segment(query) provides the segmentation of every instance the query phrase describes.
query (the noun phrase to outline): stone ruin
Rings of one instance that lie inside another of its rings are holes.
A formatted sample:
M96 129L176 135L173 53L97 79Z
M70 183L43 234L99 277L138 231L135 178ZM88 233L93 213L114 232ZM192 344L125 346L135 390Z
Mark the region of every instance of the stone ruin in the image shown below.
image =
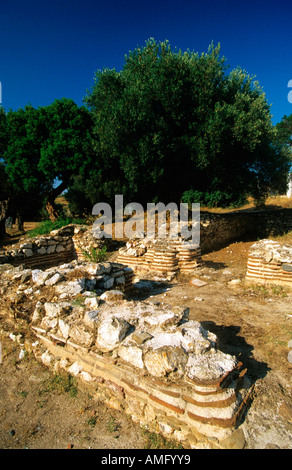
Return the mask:
M8 263L17 266L22 264L28 267L48 267L63 263L72 261L73 259L84 260L90 255L92 249L98 250L104 246L104 241L96 239L92 233L92 229L87 226L70 224L59 229L51 231L49 235L38 236L31 239L24 238L20 239L19 243L4 251L0 251L0 264Z
M250 281L264 283L269 283L292 286L292 246L287 244L281 245L277 242L269 239L263 239L253 244L250 249L248 255L246 278L247 281Z
M220 441L232 433L244 413L252 389L250 381L245 376L245 371L235 357L222 352L216 348L216 336L203 328L200 323L188 320L188 313L187 309L177 307L169 308L153 303L128 301L119 296L118 301L114 301L116 294L104 296L105 301L94 310L75 307L70 303L49 302L43 305L44 315L41 321L32 327L37 339L32 346L33 351L38 359L57 370L64 369L90 386L92 395L112 407L126 412L135 421L154 431L159 432L195 446L207 444L211 438L215 447L220 445Z
M126 247L120 248L117 261L128 265L137 271L143 270L152 271L169 275L175 274L179 272L184 273L191 273L202 265L201 250L199 246L192 245L181 238L175 239L167 238L163 240L145 238L141 240L130 240L126 243Z
M95 238L91 227L75 225L71 224L58 230L53 230L49 235L36 237L30 240L24 239L17 245L4 252L0 252L0 264L8 263L15 266L23 264L30 267L49 266L72 261L73 259L84 260L90 258L91 249L96 250L108 245L115 246L115 240ZM152 271L165 274L190 273L202 266L201 251L200 247L187 242L181 237L174 239L167 237L161 240L154 238L140 238L127 241L126 246L118 250L117 262L128 266L137 271Z
M218 349L216 336L207 330L198 322L189 320L189 309L182 307L170 307L154 300L144 301L131 300L129 294L135 273L131 267L120 262L93 263L82 259L76 259L59 265L42 269L22 264L0 264L0 279L1 309L10 319L24 318L29 326L31 340L25 337L22 347L31 352L41 361L56 372L66 371L87 387L92 395L110 407L122 410L147 429L177 440L194 448L224 448L224 439L231 435L241 421L251 399L253 387L241 362L234 356L224 353ZM61 255L65 250L57 250L57 246L62 245L60 232L54 233L49 237L42 237L46 247L55 246L55 252L48 255L60 256L59 261L63 261ZM174 256L165 260L166 273L185 263L178 246ZM139 256L129 255L138 258L152 254L159 267L157 255L162 253L152 247ZM31 241L32 246L18 249L35 251L35 247L42 248L37 241ZM145 250L140 244L127 246L126 250ZM197 264L200 251L196 251L197 259L186 260ZM30 252L25 252L23 259L33 258ZM62 235L68 237L64 228ZM82 238L82 230L77 234ZM58 243L50 244L50 239ZM189 256L195 256L193 251Z

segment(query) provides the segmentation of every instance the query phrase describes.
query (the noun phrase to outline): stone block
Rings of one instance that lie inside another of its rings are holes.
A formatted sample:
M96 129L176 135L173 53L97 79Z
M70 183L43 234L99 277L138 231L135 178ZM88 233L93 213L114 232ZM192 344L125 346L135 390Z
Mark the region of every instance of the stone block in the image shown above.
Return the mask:
M64 278L61 273L57 273L52 276L52 277L45 281L45 285L48 286L53 286L65 279Z
M120 357L125 361L141 369L145 368L144 367L143 357L143 353L141 349L139 347L135 346L123 346L123 345L119 347L118 352L119 357Z
M97 308L99 304L99 298L96 296L92 297L90 297L86 298L84 302L86 306L87 307L93 310Z
M113 316L104 318L98 327L97 337L96 344L99 349L104 352L112 351L119 346L121 342L132 329L131 325L126 321L120 318Z
M83 321L76 321L78 322L74 322L70 328L69 333L70 339L71 339L78 344L84 347L89 347L93 345L94 339L94 331L93 329L88 327Z
M118 290L111 290L103 293L100 297L101 300L104 300L108 302L113 302L125 299L125 297L124 293Z
M23 249L23 251L26 257L30 257L33 256L33 251L30 249Z

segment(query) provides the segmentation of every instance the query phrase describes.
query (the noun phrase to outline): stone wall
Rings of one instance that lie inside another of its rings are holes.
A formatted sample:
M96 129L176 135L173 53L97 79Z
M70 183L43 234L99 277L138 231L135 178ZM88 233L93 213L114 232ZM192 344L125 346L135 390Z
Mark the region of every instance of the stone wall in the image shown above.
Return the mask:
M198 322L189 320L189 309L181 306L170 307L153 300L146 301L134 301L127 298L127 277L133 273L131 269L117 263L95 263L75 260L69 263L43 270L5 265L0 266L0 284L1 306L6 315L15 321L19 318L26 319L29 330L23 347L34 354L36 358L57 372L65 371L76 378L95 398L116 409L123 410L136 421L150 430L178 440L195 448L209 447L224 448L224 439L231 435L241 422L243 415L247 411L253 388L243 365L235 356L223 353L218 347L216 336L207 330Z
M60 229L51 231L48 235L35 237L30 240L26 238L21 240L18 244L14 245L11 249L4 252L0 252L0 264L11 264L15 266L24 265L29 268L40 267L51 267L74 260L89 260L92 255L92 250L99 250L104 246L113 245L116 243L111 240L100 240L93 237L91 227L71 224Z
M292 245L281 245L275 241L264 239L252 245L249 251L247 265L246 280L253 282L271 283L279 285L285 285L292 286Z
M36 267L47 267L71 261L75 256L75 251L72 238L74 233L74 225L70 225L58 230L54 230L47 236L36 237L30 240L26 239L5 252L0 252L0 264L11 264L15 266L24 265L31 268Z
M201 221L200 244L202 253L218 249L223 247L234 241L241 241L246 239L253 240L260 238L266 238L272 235L275 236L284 234L292 230L292 209L283 209L281 210L237 211L223 214L207 213L201 212Z

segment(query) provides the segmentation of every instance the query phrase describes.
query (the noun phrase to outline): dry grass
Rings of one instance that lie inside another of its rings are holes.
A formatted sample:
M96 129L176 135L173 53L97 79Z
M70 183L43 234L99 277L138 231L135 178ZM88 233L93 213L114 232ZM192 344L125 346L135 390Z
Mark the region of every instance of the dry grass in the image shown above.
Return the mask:
M286 244L292 245L292 231L289 232L283 235L279 236L270 236L269 238L276 241L281 244L281 245Z
M292 199L285 196L276 196L272 197L269 197L266 201L264 209L281 209L292 208ZM201 211L204 211L216 213L222 213L238 211L249 210L257 210L254 203L253 199L248 197L248 203L241 207L236 209L232 208L228 209L229 208L216 208L200 207Z

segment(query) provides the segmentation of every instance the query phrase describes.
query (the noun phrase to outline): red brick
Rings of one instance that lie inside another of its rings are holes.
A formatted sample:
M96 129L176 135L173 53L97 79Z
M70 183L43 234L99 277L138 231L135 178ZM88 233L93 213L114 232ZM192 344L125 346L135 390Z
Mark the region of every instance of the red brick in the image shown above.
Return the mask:
M196 406L205 407L212 407L221 408L226 407L235 402L236 398L235 394L228 398L223 400L207 401L206 402L202 401L198 401L188 396L183 394L182 397L187 402Z
M131 389L138 392L142 392L146 394L147 396L148 394L148 392L140 387L137 386L130 382L125 379L121 379L122 382L124 383Z
M180 414L184 414L185 410L183 409L170 404L152 395L148 395L150 396L148 397L157 403L170 409L175 412Z

